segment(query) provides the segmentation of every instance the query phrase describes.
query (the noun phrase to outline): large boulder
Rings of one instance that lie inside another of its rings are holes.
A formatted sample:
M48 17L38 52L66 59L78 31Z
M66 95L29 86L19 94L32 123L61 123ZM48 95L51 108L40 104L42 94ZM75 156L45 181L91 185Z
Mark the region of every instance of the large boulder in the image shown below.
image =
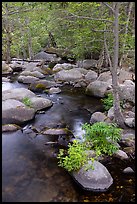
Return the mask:
M23 98L27 97L30 98L35 96L35 94L29 90L25 88L13 88L15 89L11 89L3 91L2 92L2 101L9 99L11 99L20 100L20 102Z
M110 174L106 167L104 165L97 161L94 161L93 163L90 161L89 160L87 165L86 163L80 170L73 172L72 171L72 175L76 181L77 182L78 182L83 189L93 191L99 192L102 191L106 191L113 183L113 179ZM87 171L86 168L88 164L89 167L91 165L95 168L93 169L90 167Z
M101 112L96 112L94 113L93 113L90 119L90 124L93 124L97 122L104 122L106 118L107 118L105 114Z
M98 81L102 81L106 82L111 79L112 79L112 76L110 71L105 72L101 73L97 79Z
M87 60L79 61L77 62L77 66L79 67L86 68L84 69L96 68L98 63L98 60L90 59L85 59Z
M62 70L57 73L56 73L54 77L55 81L59 81L64 82L64 81L71 82L69 81L74 82L75 82L81 79L82 79L82 75L78 70L74 69L69 69L71 70Z
M6 61L2 61L2 72L3 76L5 74L10 74L14 71L13 70L9 65L4 62Z
M131 102L134 104L135 104L135 83L130 80L126 80L124 83L119 85L119 91L120 99L123 100Z
M48 99L39 97L33 97L29 100L31 100L31 106L35 111L44 109L49 107L52 106L52 101Z
M55 87L56 85L57 84L53 81L45 80L38 80L40 81L35 81L35 82L30 84L29 89L35 92L36 91L42 91L47 89L48 88Z
M26 84L30 84L34 82L39 80L39 78L32 76L28 76L20 75L18 78L18 82Z
M35 94L29 90L24 88L16 88L12 89L6 90L2 92L2 124L22 124L34 118L35 114L37 110L41 110L49 107L52 106L52 101L48 99L36 96L36 94Z
M24 104L21 102L14 99L8 99L2 102L2 124L14 123L15 124L21 124L34 118L35 112L36 111L32 108L28 107Z
M50 54L43 51L40 52L34 56L35 61L37 59L45 59L45 61L51 62L55 61L53 62L57 62L61 59L59 58L58 58L56 54Z
M41 79L45 77L44 74L40 73L42 72L36 71L25 71L27 70L24 71L19 75L22 76L20 75L25 76L31 76Z
M97 81L92 82L87 86L86 90L86 94L88 95L102 98L105 97L106 93L107 95L107 92L110 88L109 84L106 82L95 80Z
M61 70L69 70L75 68L76 66L69 63L65 63L61 64L56 64L53 68L53 72L57 72Z
M85 79L88 84L96 80L97 78L97 73L94 71L91 70L89 71L88 72L85 76Z

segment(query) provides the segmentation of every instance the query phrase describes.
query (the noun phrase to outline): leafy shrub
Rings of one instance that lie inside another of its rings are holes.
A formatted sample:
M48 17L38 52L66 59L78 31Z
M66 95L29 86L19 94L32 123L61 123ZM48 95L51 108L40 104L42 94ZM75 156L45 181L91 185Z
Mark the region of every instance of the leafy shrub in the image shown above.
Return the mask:
M101 100L106 111L108 111L113 105L113 97L112 93L108 93L110 94L107 94L107 97L103 99L101 99Z
M108 111L113 105L113 94L112 93L108 93L106 97L103 99L101 99L102 102L105 110ZM120 105L122 108L123 105L123 101L120 101Z
M25 97L22 99L22 101L26 106L31 107L32 107L32 103L30 99L31 98Z
M87 153L85 151L86 149L83 143L79 143L76 139L75 141L74 139L73 144L70 144L69 142L68 149L66 155L65 154L65 150L60 148L59 153L57 157L59 160L58 165L65 168L66 170L70 172L70 171L75 170L73 171L80 169L80 167L84 165L87 161Z
M103 154L104 153L110 155L111 155L116 151L118 150L118 145L117 147L116 142L120 140L121 137L120 132L121 134L121 129L119 128L114 124L108 124L104 122L97 122L92 125L85 123L82 127L85 131L85 135L86 141L90 142L91 146L92 149L95 150L97 155Z

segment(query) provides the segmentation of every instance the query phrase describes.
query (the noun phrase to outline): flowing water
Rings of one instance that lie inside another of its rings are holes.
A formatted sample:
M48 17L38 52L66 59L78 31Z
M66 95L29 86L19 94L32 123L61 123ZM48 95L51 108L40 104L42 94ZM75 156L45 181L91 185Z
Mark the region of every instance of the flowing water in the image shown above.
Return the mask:
M51 136L47 136L40 134L37 135L31 132L30 135L24 128L23 132L20 130L10 133L3 133L2 136L2 201L5 202L135 202L135 178L133 174L129 175L122 174L122 170L128 166L132 166L133 170L135 165L133 161L128 161L128 164L115 159L110 160L105 164L114 179L114 183L107 192L101 193L88 192L81 189L67 172L62 168L57 166L56 154L58 150L58 147L54 145L45 145L46 142L51 141L56 141L58 138ZM36 114L35 119L29 122L26 126L27 131L30 124L40 131L45 127L59 127L63 125L67 126L72 131L74 135L80 139L82 139L82 124L89 121L92 113L103 108L102 107L101 100L83 95L80 91L72 91L70 86L62 88L62 93L49 95L45 94L39 94L43 97L50 98L53 102L53 106L45 111L45 113L40 114ZM17 87L27 87L26 85L20 84L17 82L11 83L6 81L2 86L3 91L4 90Z

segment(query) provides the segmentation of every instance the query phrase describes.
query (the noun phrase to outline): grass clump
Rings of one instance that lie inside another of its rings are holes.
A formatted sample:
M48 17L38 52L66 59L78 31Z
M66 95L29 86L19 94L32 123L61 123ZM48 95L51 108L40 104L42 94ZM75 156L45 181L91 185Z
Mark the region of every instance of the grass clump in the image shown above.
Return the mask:
M28 97L24 97L22 100L22 101L26 106L31 107L32 107L32 103L30 98Z

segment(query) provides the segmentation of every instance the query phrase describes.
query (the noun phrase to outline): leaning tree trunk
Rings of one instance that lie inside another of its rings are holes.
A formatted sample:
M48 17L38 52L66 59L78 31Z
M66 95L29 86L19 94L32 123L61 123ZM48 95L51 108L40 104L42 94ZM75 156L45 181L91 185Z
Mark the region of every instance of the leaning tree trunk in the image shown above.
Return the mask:
M120 127L124 128L126 127L124 123L124 119L123 115L121 111L120 105L119 94L119 89L117 75L118 60L119 46L119 24L118 20L119 10L119 2L116 2L114 16L115 17L114 22L114 41L115 39L114 46L114 51L113 62L113 66L111 71L112 75L112 82L113 90L113 94L114 102L113 100L114 114L115 121Z

